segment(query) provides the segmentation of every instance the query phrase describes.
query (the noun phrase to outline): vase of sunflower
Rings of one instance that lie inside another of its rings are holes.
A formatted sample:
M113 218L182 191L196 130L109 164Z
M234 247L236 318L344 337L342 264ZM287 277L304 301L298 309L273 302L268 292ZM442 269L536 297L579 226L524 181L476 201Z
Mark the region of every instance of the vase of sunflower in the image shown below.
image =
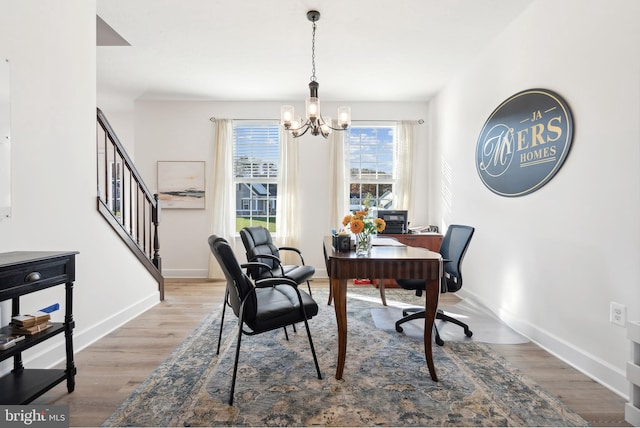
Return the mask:
M342 223L345 228L348 228L355 238L355 243L356 255L359 257L365 257L370 255L372 243L371 236L381 232L385 229L386 225L384 220L380 218L375 218L369 217L369 210L367 206L363 210L355 211L351 214L345 216Z

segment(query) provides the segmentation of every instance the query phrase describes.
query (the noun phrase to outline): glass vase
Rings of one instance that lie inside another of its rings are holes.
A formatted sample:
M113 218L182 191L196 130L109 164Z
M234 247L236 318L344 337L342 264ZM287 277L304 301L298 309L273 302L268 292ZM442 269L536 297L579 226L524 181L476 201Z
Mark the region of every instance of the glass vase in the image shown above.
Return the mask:
M365 257L370 256L372 243L370 234L358 234L356 237L356 257Z

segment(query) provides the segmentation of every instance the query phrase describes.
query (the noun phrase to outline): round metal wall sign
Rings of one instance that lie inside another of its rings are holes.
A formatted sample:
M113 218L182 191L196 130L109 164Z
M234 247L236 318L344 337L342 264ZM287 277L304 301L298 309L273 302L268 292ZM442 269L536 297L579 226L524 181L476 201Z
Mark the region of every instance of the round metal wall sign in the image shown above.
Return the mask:
M478 139L476 151L476 165L479 176L485 185L496 194L509 197L521 196L534 192L549 182L561 167L569 152L573 135L573 122L569 107L559 95L546 89L529 89L513 95L498 106L486 121Z

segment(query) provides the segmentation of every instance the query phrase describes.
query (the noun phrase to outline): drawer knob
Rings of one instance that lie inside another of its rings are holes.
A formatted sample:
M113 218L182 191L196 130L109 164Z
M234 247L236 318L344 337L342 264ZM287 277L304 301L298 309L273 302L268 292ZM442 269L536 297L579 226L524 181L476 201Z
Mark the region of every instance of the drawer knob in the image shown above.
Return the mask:
M27 283L28 282L32 282L37 281L41 279L41 274L38 272L31 272L31 273L27 275L25 279Z

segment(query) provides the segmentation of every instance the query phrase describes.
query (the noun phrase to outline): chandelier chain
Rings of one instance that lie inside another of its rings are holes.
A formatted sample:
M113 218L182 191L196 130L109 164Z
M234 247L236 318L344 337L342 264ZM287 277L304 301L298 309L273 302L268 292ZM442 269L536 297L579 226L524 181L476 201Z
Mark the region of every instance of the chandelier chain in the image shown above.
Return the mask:
M312 37L312 75L310 79L312 81L317 81L316 75L315 56L315 44L316 24L314 20L313 24Z

